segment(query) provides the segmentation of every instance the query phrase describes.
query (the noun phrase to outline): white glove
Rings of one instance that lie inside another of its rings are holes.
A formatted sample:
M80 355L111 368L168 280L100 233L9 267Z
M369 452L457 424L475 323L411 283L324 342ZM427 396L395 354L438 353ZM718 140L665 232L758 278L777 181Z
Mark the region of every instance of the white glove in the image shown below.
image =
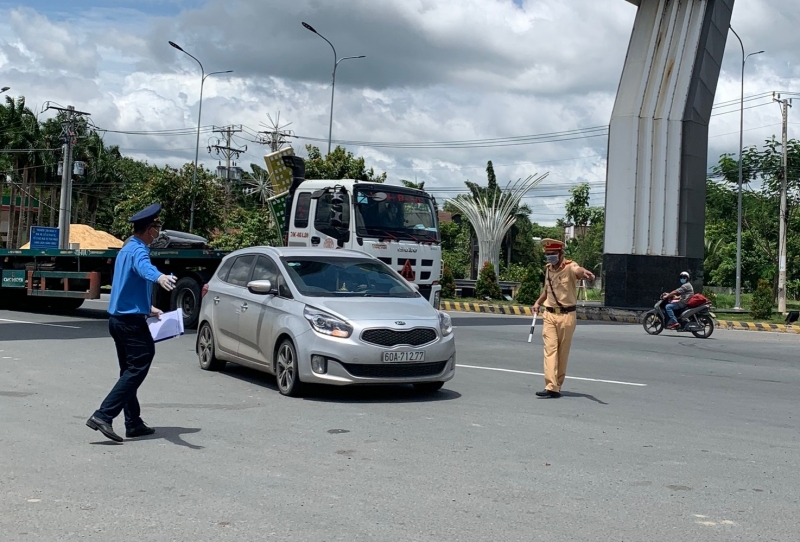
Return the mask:
M175 287L176 278L174 276L162 274L157 280L158 284L167 291L172 291Z

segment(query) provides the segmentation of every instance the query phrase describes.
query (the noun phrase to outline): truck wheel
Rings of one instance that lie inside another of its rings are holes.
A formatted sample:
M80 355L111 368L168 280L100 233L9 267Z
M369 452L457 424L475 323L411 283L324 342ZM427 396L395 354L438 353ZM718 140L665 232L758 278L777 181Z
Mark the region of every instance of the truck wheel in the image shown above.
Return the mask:
M49 306L55 311L59 311L68 312L76 310L80 308L84 304L84 299L80 298L68 298L64 299L54 299L49 302Z
M173 311L179 308L182 310L184 319L184 328L193 328L197 325L199 318L201 303L201 291L200 286L194 278L190 277L183 277L177 281L175 289L171 292L170 303L170 310Z

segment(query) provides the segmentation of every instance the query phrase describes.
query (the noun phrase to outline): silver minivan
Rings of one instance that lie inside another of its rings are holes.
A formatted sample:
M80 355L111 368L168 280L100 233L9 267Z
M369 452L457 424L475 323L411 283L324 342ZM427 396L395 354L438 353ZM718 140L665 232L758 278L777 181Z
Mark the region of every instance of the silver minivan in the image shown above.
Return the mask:
M456 363L455 341L450 315L433 308L414 286L378 259L360 252L340 249L281 247L253 247L232 252L222 262L210 282L203 287L196 348L201 369L220 370L228 361L275 374L280 394L296 396L304 383L343 385L410 383L422 391L435 392L454 376Z

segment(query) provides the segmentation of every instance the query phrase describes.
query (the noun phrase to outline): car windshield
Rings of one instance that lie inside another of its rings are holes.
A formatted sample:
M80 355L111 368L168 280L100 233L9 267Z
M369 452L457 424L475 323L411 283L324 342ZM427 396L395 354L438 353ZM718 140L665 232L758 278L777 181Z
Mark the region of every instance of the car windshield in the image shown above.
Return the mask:
M356 188L356 208L357 232L360 237L379 236L383 238L413 239L417 241L438 242L439 238L436 215L432 199L428 196L392 190L388 187L379 189L369 188Z
M369 259L334 257L283 257L282 261L288 272L289 277L302 295L313 297L372 297L413 298L419 294L403 280L399 278L383 263Z

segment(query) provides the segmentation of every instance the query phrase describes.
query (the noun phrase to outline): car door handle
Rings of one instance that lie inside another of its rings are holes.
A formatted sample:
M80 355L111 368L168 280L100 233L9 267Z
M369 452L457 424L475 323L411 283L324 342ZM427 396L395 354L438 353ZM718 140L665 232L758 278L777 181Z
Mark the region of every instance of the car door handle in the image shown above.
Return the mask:
M219 296L215 296L213 299L215 305L219 304L220 300L220 298Z
M248 305L247 303L243 303L241 306L242 311L246 311L248 309Z

